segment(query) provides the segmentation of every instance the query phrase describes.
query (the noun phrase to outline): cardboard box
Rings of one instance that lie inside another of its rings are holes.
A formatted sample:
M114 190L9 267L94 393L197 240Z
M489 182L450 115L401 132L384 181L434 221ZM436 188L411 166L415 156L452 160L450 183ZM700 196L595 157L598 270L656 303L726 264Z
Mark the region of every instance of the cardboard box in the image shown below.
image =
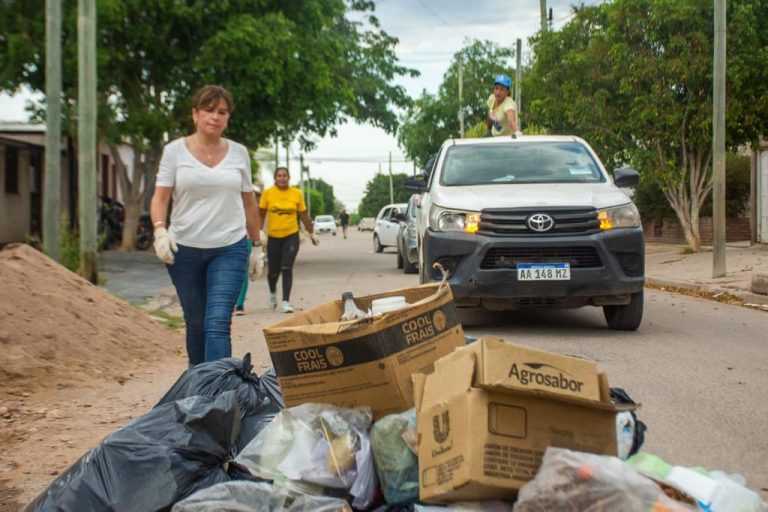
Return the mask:
M344 322L339 321L344 309L340 299L294 315L263 330L285 403L289 407L308 402L330 403L341 407L371 406L375 418L413 408L413 389L412 374L430 372L434 361L466 343L449 286L429 285L405 288L368 296L354 297L359 309L367 310L374 299L401 295L405 297L408 307L371 318Z
M462 500L513 499L519 488L536 475L547 446L555 446L599 454L616 455L617 449L615 416L618 408L611 404L607 378L596 376L603 400L588 400L537 389L526 389L513 382L507 384L491 379L489 387L482 383L492 365L485 358L498 353L481 340L436 361L433 374L414 376L419 439L420 499L425 502L444 503ZM563 366L556 354L551 354L558 368Z
M485 337L467 347L477 354L473 381L475 386L489 388L497 387L518 389L539 390L590 400L601 401L599 379L596 362L592 361L531 348L507 342L496 337Z

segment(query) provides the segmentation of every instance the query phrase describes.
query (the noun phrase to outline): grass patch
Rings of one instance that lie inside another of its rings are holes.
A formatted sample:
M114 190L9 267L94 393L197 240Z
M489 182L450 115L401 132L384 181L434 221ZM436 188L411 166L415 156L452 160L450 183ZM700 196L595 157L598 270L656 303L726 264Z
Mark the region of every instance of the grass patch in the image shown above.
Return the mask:
M176 330L180 330L185 327L184 319L178 316L172 315L160 310L156 310L148 313L153 318L157 319L172 329Z

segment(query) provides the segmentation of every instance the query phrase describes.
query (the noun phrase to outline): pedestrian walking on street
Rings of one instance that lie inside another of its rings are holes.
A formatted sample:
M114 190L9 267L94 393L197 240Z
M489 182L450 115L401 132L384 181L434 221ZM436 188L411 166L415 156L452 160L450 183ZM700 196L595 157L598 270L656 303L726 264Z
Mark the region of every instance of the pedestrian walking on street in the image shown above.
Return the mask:
M249 271L249 275L244 278L240 292L235 305L235 315L244 315L244 304L248 288L248 284L249 280L253 280L254 276ZM262 267L264 257L263 252L264 248L263 244L266 240L266 237L263 231L260 231L259 236L259 247L252 249L252 243L247 244L249 261L250 261L252 250L257 250L262 252L262 254L258 257L262 259ZM256 203L259 201L261 193L261 187L254 185L253 190Z
M519 129L519 125L517 117L517 105L511 97L511 79L505 74L494 76L494 81L493 92L487 100L487 104L489 111L486 121L489 131L492 136L512 135L518 136L522 135Z
M300 190L289 185L290 176L287 167L277 167L274 174L275 184L262 194L259 204L259 212L262 219L266 219L267 231L267 261L268 268L267 277L269 289L268 308L273 309L277 307L277 281L282 275L282 311L291 314L294 310L290 303L290 296L293 280L293 267L300 245L298 218L302 222L309 233L313 244L318 246L319 242L308 214L303 195Z
M209 85L199 90L193 102L192 114L195 130L193 134L173 140L164 147L159 167L150 211L154 228L154 246L157 256L165 263L183 309L186 331L186 346L190 366L231 356L231 342L230 333L232 312L247 272L255 278L263 270L263 252L259 249L248 255L248 244L260 245L259 234L261 227L257 204L253 191L249 152L244 146L222 136L234 107L232 96L225 88ZM165 225L171 198L173 203L169 227Z
M339 216L341 226L344 239L347 239L347 234L349 222L349 215L344 208L342 209Z

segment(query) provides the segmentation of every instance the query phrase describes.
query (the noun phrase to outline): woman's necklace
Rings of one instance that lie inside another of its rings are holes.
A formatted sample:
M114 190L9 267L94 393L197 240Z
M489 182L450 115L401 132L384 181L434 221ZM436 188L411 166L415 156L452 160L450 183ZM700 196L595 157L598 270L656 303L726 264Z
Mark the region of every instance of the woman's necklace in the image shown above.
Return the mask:
M221 139L217 140L215 144L206 144L200 140L196 134L194 137L202 158L206 164L210 165L220 156L221 144Z

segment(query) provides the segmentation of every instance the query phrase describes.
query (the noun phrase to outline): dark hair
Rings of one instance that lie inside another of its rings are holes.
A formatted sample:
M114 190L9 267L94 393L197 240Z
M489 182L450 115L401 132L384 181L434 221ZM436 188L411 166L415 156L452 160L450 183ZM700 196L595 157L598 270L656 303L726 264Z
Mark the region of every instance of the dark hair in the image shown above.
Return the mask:
M288 168L284 166L278 166L275 170L273 176L274 179L276 179L276 174L277 176L278 171L283 170L285 171L289 178L290 178L290 173Z
M231 93L221 86L211 85L207 85L198 90L193 101L193 108L197 110L203 109L207 107L213 106L222 100L226 103L228 111L231 113L234 109L234 102Z

